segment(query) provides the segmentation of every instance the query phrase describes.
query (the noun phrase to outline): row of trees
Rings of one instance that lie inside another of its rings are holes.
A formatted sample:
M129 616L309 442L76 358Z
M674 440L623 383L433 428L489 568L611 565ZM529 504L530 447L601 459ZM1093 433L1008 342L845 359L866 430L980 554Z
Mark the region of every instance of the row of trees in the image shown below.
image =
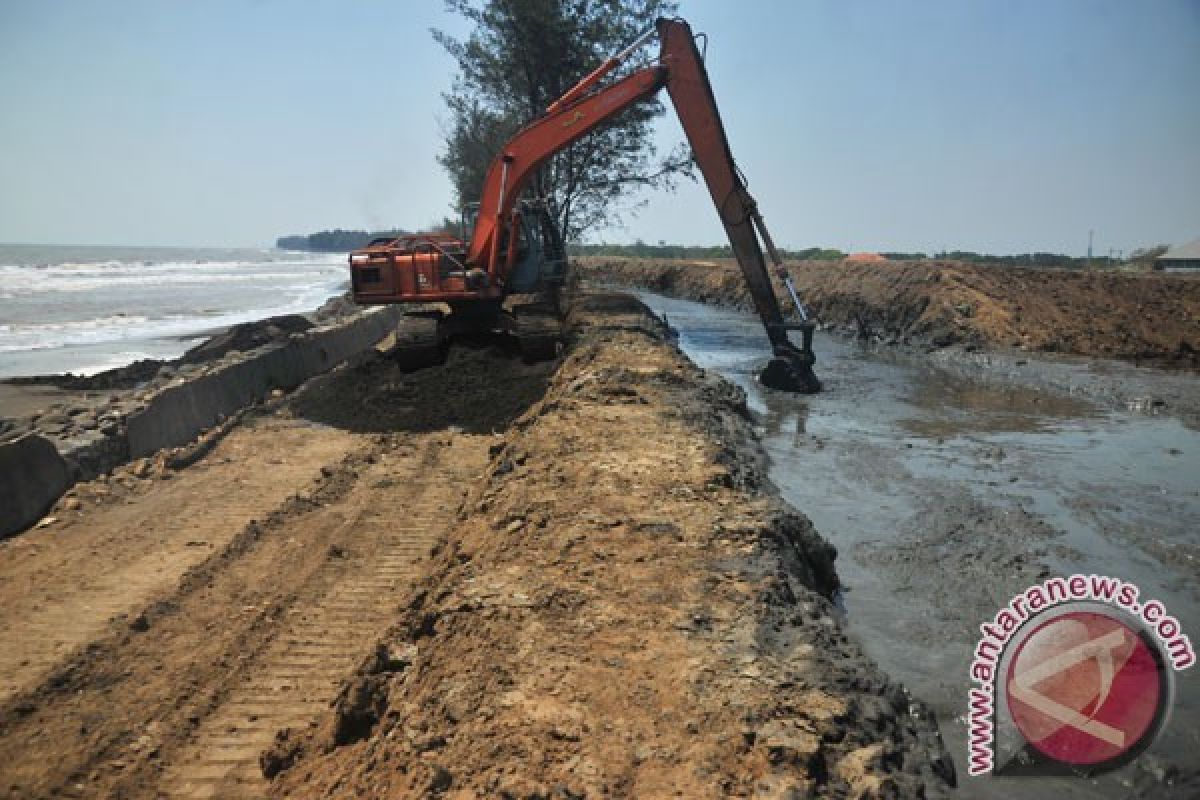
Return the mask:
M940 251L931 256L924 253L881 253L885 258L897 260L919 260L929 258L974 263L1013 266L1071 268L1103 267L1115 266L1119 262L1115 259L1104 257L1097 257L1090 260L1085 257L1073 257L1063 254L1039 252L1001 256L971 251Z
M449 233L461 236L460 223L456 220L448 217L413 231L399 228L388 230L370 232L363 230L345 230L341 229L325 230L310 234L289 235L277 238L276 245L279 249L318 252L346 252L364 246L375 238L402 236L417 232L422 233Z
M734 258L733 252L729 244L708 246L677 245L660 242L656 244L648 244L638 239L634 244L573 244L568 248L571 255L578 256L613 256L670 259L709 259ZM801 250L780 249L781 256L789 259L804 260L838 260L847 255L840 250L819 248L808 248Z
M1068 268L1111 267L1123 263L1107 257L1088 258L1041 252L1002 256L959 250L928 254L924 252L880 252L887 260L904 261L936 259L995 265ZM709 246L674 245L661 242L652 245L639 240L632 244L575 244L569 248L572 255L582 256L587 255L674 259L700 259L733 258L733 253L729 245ZM804 249L780 249L783 258L798 260L840 260L846 257L846 253L838 249L813 247ZM1138 253L1149 251L1135 251L1135 261Z
M280 237L276 241L276 245L279 249L319 252L346 252L363 246L375 237L384 235L388 232L371 233L361 230L349 230L335 229L304 235L292 235Z
M969 251L940 251L931 255L924 252L881 252L882 257L896 261L936 259L995 265L1068 268L1111 267L1124 263L1108 257L1085 258L1042 252L1001 256ZM698 246L669 244L662 241L653 245L637 239L633 244L572 244L568 249L572 256L611 256L668 259L718 259L735 257L729 245ZM292 235L278 238L275 245L281 249L320 252L345 252L364 246L374 238L405 235L412 232L402 229L371 232L360 230L333 229L305 235ZM780 249L784 258L795 260L840 260L848 254L838 249L813 247L802 249ZM1133 251L1130 259L1133 263L1148 267L1167 248L1160 246ZM420 232L446 232L458 234L458 222L446 217L443 221L423 227Z

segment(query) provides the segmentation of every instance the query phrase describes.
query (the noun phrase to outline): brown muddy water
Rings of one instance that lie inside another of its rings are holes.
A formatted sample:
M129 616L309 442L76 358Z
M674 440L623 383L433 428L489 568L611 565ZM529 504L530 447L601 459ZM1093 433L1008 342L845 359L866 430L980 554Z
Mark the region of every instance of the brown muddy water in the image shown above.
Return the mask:
M694 361L738 383L747 391L778 488L838 549L846 623L875 660L935 712L960 776L958 796L988 798L1195 797L1200 783L1200 666L1174 674L1174 698L1162 736L1132 764L1098 777L968 777L965 730L969 662L983 624L1017 593L1051 576L1096 573L1136 583L1143 599L1158 598L1196 643L1200 643L1200 431L1172 415L1138 413L1003 380L967 379L916 355L870 350L842 338L817 334L817 368L826 392L812 397L786 395L759 388L753 376L768 355L764 334L754 316L641 292L642 299L680 331L680 345ZM1154 384L1156 376L1143 370L1137 380ZM1174 387L1188 376L1163 376Z

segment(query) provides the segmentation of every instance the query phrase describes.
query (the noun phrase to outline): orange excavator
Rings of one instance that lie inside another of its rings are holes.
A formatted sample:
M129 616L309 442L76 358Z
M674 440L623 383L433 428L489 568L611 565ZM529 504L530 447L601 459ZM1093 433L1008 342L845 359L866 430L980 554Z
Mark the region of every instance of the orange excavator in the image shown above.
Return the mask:
M515 335L529 361L553 357L561 337L562 291L568 268L562 237L543 202L521 199L530 178L547 159L637 104L667 89L712 198L774 352L760 376L761 383L776 389L808 393L820 392L811 344L814 330L731 153L700 51L688 23L679 19L659 19L654 27L589 74L508 141L490 165L479 203L464 210L462 238L451 234L418 234L377 239L350 254L353 295L358 304L411 304L396 331L396 353L414 368L440 362L449 343L456 335L492 331ZM601 85L602 81L656 34L662 46L657 61ZM799 319L786 321L771 282L763 252L764 245ZM789 339L789 330L802 334L799 347Z

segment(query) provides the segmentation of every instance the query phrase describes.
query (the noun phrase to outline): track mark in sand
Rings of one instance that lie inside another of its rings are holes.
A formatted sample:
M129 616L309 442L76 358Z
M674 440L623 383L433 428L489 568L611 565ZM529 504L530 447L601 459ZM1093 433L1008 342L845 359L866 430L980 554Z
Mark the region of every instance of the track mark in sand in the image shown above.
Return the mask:
M191 741L164 771L159 796L184 798L261 798L268 786L260 771L259 758L281 728L305 728L329 706L344 679L369 651L375 639L394 618L396 606L417 575L419 561L453 521L467 487L474 483L486 462L486 445L481 438L458 436L452 445L433 440L420 458L371 470L366 482L379 481L344 524L340 533L347 551L331 554L330 567L299 591L279 633L219 708L206 718Z
M66 517L60 526L24 534L0 545L0 684L0 703L34 685L79 647L103 635L112 617L141 609L152 596L174 585L185 571L221 549L252 519L262 516L282 503L289 495L308 488L322 465L335 463L361 444L359 438L347 433L272 419L237 429L200 462L188 469L186 479L144 481L124 495Z

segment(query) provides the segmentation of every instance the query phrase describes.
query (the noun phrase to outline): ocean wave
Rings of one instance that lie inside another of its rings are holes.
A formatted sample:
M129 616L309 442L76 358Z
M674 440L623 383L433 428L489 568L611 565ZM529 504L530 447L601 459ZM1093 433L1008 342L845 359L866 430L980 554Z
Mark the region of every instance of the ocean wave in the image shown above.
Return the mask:
M276 306L214 313L210 311L154 317L135 315L102 316L86 320L46 323L10 323L0 326L0 351L9 353L55 349L161 338L181 338L203 334L211 330L274 316L312 310L330 293L315 294L297 294L286 298L286 303Z
M204 271L193 268L186 270L133 270L127 268L102 272L93 271L35 270L24 268L13 270L0 269L0 292L10 295L26 295L45 292L74 292L93 291L124 287L151 286L155 285L196 287L209 285L243 283L269 284L273 282L286 285L304 281L311 283L319 279L322 283L343 275L343 269L300 270L284 272L244 271Z

